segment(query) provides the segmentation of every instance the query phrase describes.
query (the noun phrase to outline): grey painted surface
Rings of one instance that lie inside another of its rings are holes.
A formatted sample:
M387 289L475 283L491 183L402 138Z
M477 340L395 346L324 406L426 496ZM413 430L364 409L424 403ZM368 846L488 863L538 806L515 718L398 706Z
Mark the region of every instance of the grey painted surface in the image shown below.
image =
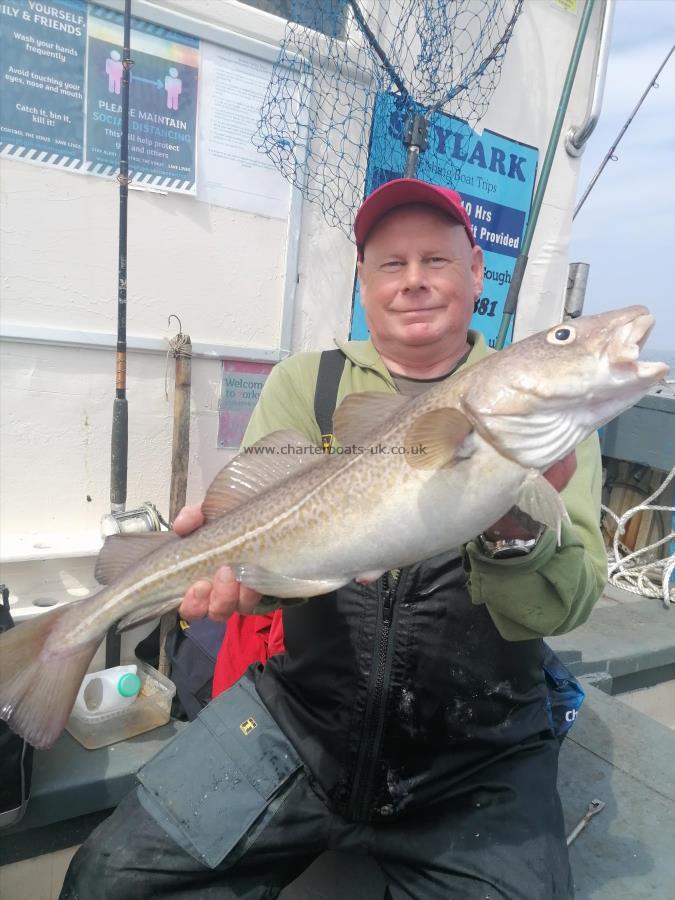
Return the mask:
M646 465L668 472L675 463L675 396L670 388L664 386L659 393L647 394L639 403L616 418L606 425L603 430L601 443L603 455Z
M675 733L591 686L585 685L589 696L561 754L559 786L569 832L584 814L591 799L597 797L608 805L594 818L571 847L570 856L578 900L667 900L675 896L675 853L672 848L675 831Z
M66 731L50 751L35 751L30 799L25 816L17 826L2 832L3 841L13 833L41 827L116 806L136 783L135 774L142 764L151 758L184 727L184 723L172 721L166 725L145 734L93 751L86 750Z
M569 633L548 639L548 643L560 654L574 661L571 666L577 672L606 672L615 676L675 663L675 612L665 608L660 600L635 597L614 589L613 594L618 600L614 604L596 607L587 623Z

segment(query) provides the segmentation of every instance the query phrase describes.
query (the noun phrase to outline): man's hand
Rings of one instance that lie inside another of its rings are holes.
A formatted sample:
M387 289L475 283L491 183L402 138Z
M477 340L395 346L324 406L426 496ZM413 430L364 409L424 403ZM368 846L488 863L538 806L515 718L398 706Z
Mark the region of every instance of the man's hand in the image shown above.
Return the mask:
M256 591L241 584L235 580L229 567L223 566L216 573L213 583L205 579L195 582L187 591L179 608L180 615L187 620L208 617L216 621L225 622L235 612L246 614L252 613L260 601L262 595ZM201 504L184 507L175 518L173 525L174 529L179 536L183 537L189 534L205 522L201 510Z
M574 450L560 460L543 473L545 478L560 492L565 488L576 471L577 467L576 452Z
M508 512L490 528L485 530L484 534L487 540L493 541L514 539L527 540L535 536L532 532L527 529L519 520ZM565 488L576 471L577 463L575 451L572 452L556 463L543 473L545 477L559 493Z

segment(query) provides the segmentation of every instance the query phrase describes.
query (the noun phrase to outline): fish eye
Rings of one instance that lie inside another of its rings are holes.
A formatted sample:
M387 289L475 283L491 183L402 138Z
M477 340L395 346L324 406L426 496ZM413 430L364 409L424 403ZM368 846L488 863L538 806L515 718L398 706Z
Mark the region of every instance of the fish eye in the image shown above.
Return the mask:
M547 342L554 344L570 344L575 340L576 334L575 329L566 326L564 327L559 327L551 331L547 335Z

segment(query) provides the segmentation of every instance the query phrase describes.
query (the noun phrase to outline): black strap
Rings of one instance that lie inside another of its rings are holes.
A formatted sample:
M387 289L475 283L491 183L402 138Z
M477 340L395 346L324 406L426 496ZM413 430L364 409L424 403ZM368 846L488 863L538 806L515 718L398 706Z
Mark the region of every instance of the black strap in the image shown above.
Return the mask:
M344 353L339 349L322 351L320 360L315 391L314 404L315 418L321 433L324 452L330 450L333 438L332 429L332 421L335 410L339 385L346 359Z
M6 631L14 625L10 610L9 597L9 590L4 583L0 585L0 595L1 599L0 606L0 633Z

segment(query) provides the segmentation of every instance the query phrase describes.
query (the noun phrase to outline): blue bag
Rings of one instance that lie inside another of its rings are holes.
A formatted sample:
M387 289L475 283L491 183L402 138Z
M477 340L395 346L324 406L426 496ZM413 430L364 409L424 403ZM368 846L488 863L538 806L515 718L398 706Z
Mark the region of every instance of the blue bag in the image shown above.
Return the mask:
M547 690L547 710L551 729L561 743L564 739L575 721L585 698L585 693L579 681L548 645L544 644L544 655L543 666Z

